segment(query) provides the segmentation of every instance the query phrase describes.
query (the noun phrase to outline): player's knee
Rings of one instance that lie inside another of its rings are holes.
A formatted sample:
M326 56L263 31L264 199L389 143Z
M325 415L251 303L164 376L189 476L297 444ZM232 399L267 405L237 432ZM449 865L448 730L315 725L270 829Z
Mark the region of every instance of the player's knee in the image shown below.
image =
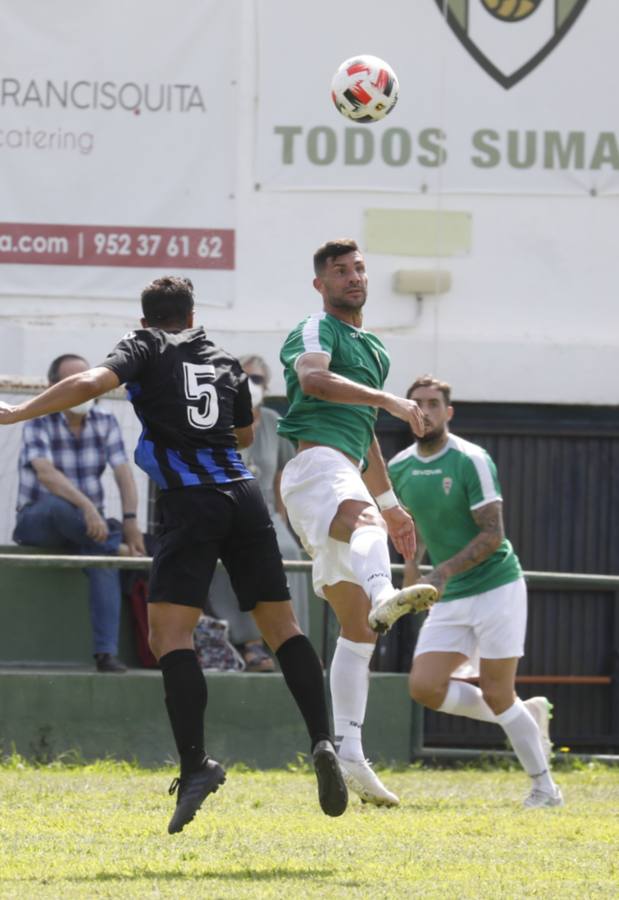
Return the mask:
M149 622L148 641L151 651L158 661L165 651L166 636L164 631L157 623Z
M348 622L340 628L341 637L354 643L371 644L375 644L377 640L377 634L371 629L367 623L363 622Z
M303 633L299 625L291 601L284 602L258 603L252 613L254 619L265 641L273 652L277 652L280 646L292 637Z
M168 653L175 650L188 649L193 649L194 645L193 638L193 630L180 626L150 621L149 626L148 639L150 649L157 660Z
M442 703L445 695L446 685L435 683L421 675L412 672L409 676L409 692L412 699L419 704L432 709L438 709Z
M371 506L367 506L358 515L355 527L356 528L371 526L379 527L386 531L387 529L386 524L378 509Z
M481 682L480 687L484 701L495 714L499 714L511 706L513 702L513 689L509 686L504 685L499 682L493 682L485 683Z
M359 528L370 526L377 526L386 531L386 524L379 511L374 505L360 501L346 500L341 503L329 529L329 535L336 540L348 541L352 533Z
M148 643L151 651L154 656L157 660L161 657L160 646L157 631L150 627L148 634Z

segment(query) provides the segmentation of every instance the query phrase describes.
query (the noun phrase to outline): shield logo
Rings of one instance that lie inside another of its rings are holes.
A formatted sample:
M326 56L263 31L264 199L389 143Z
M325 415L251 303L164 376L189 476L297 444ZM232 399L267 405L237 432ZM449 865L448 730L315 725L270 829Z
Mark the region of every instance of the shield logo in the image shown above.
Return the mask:
M454 33L468 51L487 73L506 89L511 88L531 72L550 54L571 28L589 0L435 0L437 7Z
M449 495L453 484L453 481L451 477L444 477L442 482L443 488L445 495Z

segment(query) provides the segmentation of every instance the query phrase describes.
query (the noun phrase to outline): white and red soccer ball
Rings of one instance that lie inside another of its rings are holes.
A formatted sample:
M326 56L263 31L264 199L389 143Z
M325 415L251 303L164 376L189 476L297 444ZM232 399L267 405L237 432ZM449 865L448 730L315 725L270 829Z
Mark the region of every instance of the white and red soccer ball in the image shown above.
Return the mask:
M389 64L377 57L369 55L361 55L345 60L333 76L331 87L332 99L339 112L346 117L356 122L371 123L382 119L392 111L398 99L399 87L397 76Z

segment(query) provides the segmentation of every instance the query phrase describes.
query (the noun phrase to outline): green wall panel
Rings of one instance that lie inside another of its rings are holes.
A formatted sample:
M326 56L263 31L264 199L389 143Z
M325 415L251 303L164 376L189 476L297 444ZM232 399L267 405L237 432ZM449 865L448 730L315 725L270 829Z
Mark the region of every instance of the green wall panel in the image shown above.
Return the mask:
M94 673L17 671L0 671L0 748L4 755L14 749L28 758L47 761L73 750L88 760L110 757L136 761L154 767L176 757L163 700L163 689L160 672L137 670L125 675L106 675ZM207 751L224 763L241 762L256 768L282 767L296 760L299 753L310 752L306 729L280 674L208 673L209 699L206 723ZM411 757L411 740L418 743L412 702L407 697L406 675L376 673L372 675L365 733L365 750L373 760L388 763L407 763Z

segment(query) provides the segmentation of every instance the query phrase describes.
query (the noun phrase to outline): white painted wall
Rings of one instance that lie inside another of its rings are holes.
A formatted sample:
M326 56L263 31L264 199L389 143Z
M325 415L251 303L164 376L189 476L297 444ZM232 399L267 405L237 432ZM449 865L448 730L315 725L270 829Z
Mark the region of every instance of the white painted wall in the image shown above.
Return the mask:
M222 281L201 275L198 316L215 340L237 354L259 352L273 365L272 393L284 391L277 353L286 334L305 315L319 308L319 297L312 287L311 254L326 239L345 235L364 243L364 211L369 208L467 211L472 215L472 247L470 255L438 260L367 254L370 288L365 325L381 334L393 357L388 389L402 392L417 374L429 371L453 383L455 400L575 404L616 404L619 379L619 321L618 302L619 167L606 166L594 171L548 173L541 165L521 175L502 167L488 174L466 165L465 142L475 128L496 127L502 134L513 119L519 129L606 132L617 135L619 124L613 86L619 77L619 61L615 49L619 10L616 4L589 2L575 25L550 58L507 93L474 62L444 24L431 0L384 0L379 18L371 0L357 0L352 18L349 5L317 0L302 6L283 0L237 0L228 7L237 18L236 144L224 148L235 163L236 270L225 282L235 301L225 308L216 286ZM0 373L39 376L58 353L77 352L96 364L139 317L137 297L151 271L99 268L86 296L53 297L60 267L0 267ZM296 167L279 166L274 124L334 128L340 142L347 124L330 105L327 83L338 62L361 49L387 57L400 74L401 100L386 125L371 126L378 142L386 127L405 127L416 135L421 128L439 126L447 133L451 169L423 169L413 162L406 171L389 171L376 164L364 171L312 166L299 152ZM56 194L66 194L68 207L57 210L57 222L87 221L149 225L133 218L132 171L122 171L122 152L100 184L102 194L121 188L124 206L116 219L71 219L79 199L78 171L48 170ZM432 268L440 265L452 274L453 288L443 296L425 298L418 309L415 298L393 293L392 273L401 268ZM1 543L10 538L16 489L15 467L21 427L0 432ZM128 8L119 0L96 1L80 19L85 41L97 41L96 14L111 28L116 16L130 45L132 29L143 40L143 22L137 10L143 0ZM17 158L0 147L0 198L14 221L34 221L28 170L19 177L5 167ZM124 56L105 55L105 69L62 66L41 54L32 60L32 77L139 77ZM180 222L196 182L195 161L174 172L175 183L185 184L182 207L169 213L173 225L230 226L228 205ZM188 46L187 70L194 78L203 53L230 63L228 46L209 46L208 33ZM13 15L24 17L20 34L28 47L43 14L34 0L26 0ZM138 427L126 403L114 401L129 448L135 441ZM46 27L54 28L54 9L68 22L77 0L63 0L46 10ZM182 0L181 6L193 9L198 29L205 0ZM115 485L108 479L108 513L118 513ZM166 179L165 168L150 186L155 200ZM145 522L146 485L140 474L141 518ZM165 10L164 0L148 0L147 7ZM35 113L30 109L18 113L26 123ZM29 57L12 43L16 60ZM172 128L178 117L163 121L161 128Z
M601 190L592 197L584 180L574 192L523 193L451 192L441 190L443 174L434 168L411 174L411 190L324 189L256 190L258 129L265 124L256 113L264 99L257 95L257 36L260 15L269 18L270 2L241 2L238 145L229 148L237 162L236 189L237 270L234 276L234 304L229 308L210 307L207 287L200 296L199 317L215 339L236 353L260 352L274 365L273 393L282 392L283 383L277 360L279 347L288 330L306 314L318 308L319 298L312 288L311 255L316 246L331 237L349 234L363 243L363 215L368 207L463 210L473 215L471 255L441 261L454 279L449 294L424 300L419 315L414 297L396 295L391 288L392 273L399 268L433 268L437 260L367 255L370 289L366 325L382 334L394 358L388 388L402 391L415 375L430 370L453 383L456 398L464 400L609 404L617 403L619 320L617 309L619 196L604 190L604 172L596 173ZM132 274L135 295L130 299L54 298L14 292L0 296L0 348L3 373L37 375L44 372L50 359L61 352L79 351L95 364L139 317L136 299L146 274L137 268ZM590 3L564 43L576 57L584 45L597 51L581 61L581 92L574 91L574 128L595 90L608 81L611 24L619 25L619 12ZM457 77L464 71L492 94L486 109L470 115L478 124L492 122L493 110L509 96L475 65L427 2L423 15L429 43L436 40L436 54L420 50L420 64L435 66L431 73ZM350 33L333 37L330 29L321 52L310 35L293 49L306 73L305 59L316 59L321 81L351 46L372 49L370 37ZM327 94L322 119L313 116L324 100L313 99L308 125L326 124L341 131L347 123L330 108ZM401 78L402 97L392 125L407 123L412 92L419 102L421 88ZM448 134L459 88L452 78L444 89L444 120ZM606 128L617 128L617 106L606 90ZM312 4L312 20L320 23L332 5L318 0ZM542 68L517 89L535 92L540 83ZM557 50L544 69L545 80L563 63ZM282 121L304 120L302 107L292 119L287 90ZM361 23L372 4L359 0L354 21ZM402 37L393 32L393 56L402 58ZM104 298L109 269L100 268L101 294ZM423 176L429 188L425 195L412 188ZM376 41L385 56L390 49L383 32ZM537 107L531 113L536 129L545 119ZM605 33L597 28L606 14L611 17ZM282 23L282 53L290 46ZM554 127L555 117L548 111L548 127ZM405 7L391 0L389 8Z

